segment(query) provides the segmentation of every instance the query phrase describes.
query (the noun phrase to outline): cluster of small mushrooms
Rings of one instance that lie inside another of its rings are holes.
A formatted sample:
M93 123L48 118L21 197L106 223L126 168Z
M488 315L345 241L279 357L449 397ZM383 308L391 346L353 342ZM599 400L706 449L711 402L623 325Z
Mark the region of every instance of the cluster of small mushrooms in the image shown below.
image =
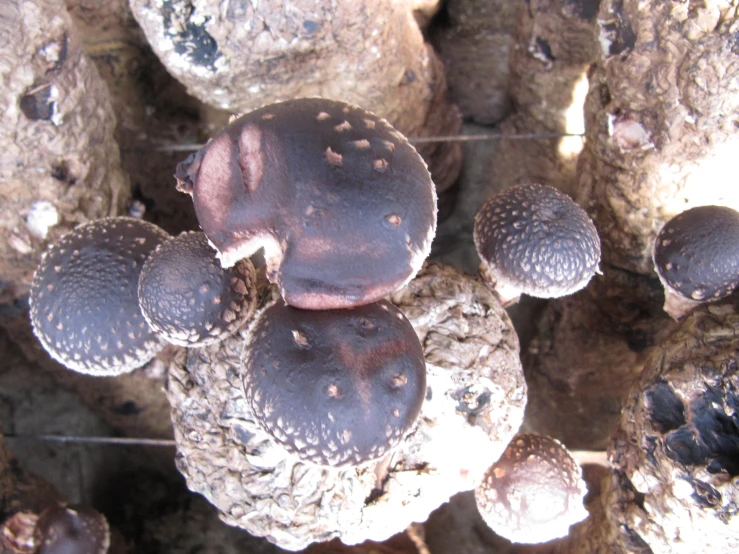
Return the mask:
M354 467L378 462L402 442L415 425L427 394L425 353L412 324L386 297L411 282L429 254L436 227L436 193L426 165L408 141L384 120L353 105L310 97L269 105L236 119L176 168L177 189L191 195L202 232L187 232L173 238L153 224L128 216L83 223L47 250L35 274L30 295L33 330L51 356L72 370L106 377L134 370L151 360L166 342L195 349L219 343L248 324L242 348L240 385L255 419L274 442L304 462L322 467ZM504 305L523 295L561 297L582 289L597 272L601 254L598 233L586 213L568 196L549 186L527 183L504 190L487 201L475 219L474 240L483 263L480 272ZM532 434L517 436L503 455L477 483L476 498L483 517L496 532L517 542L542 542L567 534L569 526L588 515L581 504L585 491L577 465L556 440ZM739 271L739 214L726 208L707 207L689 210L666 225L655 242L654 261L667 290L693 303L720 298L734 289ZM249 257L263 249L267 277L283 299L258 306L257 275ZM722 253L721 265L707 258Z

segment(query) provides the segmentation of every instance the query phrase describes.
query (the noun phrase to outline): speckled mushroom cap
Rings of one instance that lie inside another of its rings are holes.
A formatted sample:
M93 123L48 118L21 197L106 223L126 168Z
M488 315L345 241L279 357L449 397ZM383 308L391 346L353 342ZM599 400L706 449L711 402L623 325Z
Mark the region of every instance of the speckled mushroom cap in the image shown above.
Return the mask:
M545 542L567 535L570 525L583 520L588 514L583 505L583 499L587 491L580 468L564 446L553 438L531 433L516 435L501 457L486 473L482 483L475 490L475 497L480 513L487 524L498 534L514 542L534 544Z
M84 373L101 376L118 375L141 366L151 359L162 346L162 342L147 324L139 308L137 288L139 276L145 260L156 247L168 238L168 234L153 224L135 218L119 217L98 220L83 224L64 236L45 253L33 279L30 295L30 314L34 332L50 355L68 368Z
M89 508L83 507L75 507L53 506L43 510L39 515L35 530L36 542L39 546L35 553L40 554L107 554L110 544L110 532L108 522L103 515Z
M191 194L201 229L218 251L222 265L226 268L264 247L270 281L277 284L287 304L304 309L342 308L374 302L408 282L419 270L430 249L436 226L436 193L424 161L402 135L382 119L353 105L324 99L303 98L267 106L239 118L217 134L205 147L177 166L178 189Z
M160 245L146 261L139 277L138 293L141 310L149 325L169 342L182 346L199 347L221 340L232 334L252 316L256 305L255 270L250 260L241 260L229 268L222 268L216 257L216 252L209 244L204 234L200 232L186 232Z
M475 219L474 238L477 250L484 264L498 283L522 293L537 297L554 298L571 294L585 287L598 268L601 252L600 240L595 226L585 212L568 196L552 187L536 184L523 184L506 189L490 198L481 208Z
M246 395L259 422L277 441L304 460L327 466L358 465L381 457L400 441L416 420L426 392L425 361L419 340L412 326L401 312L386 300L352 309L317 311L301 310L277 303L262 311L255 321L245 345L243 376Z
M702 206L689 209L676 216L666 223L656 238L653 251L653 258L656 271L665 288L685 298L697 301L707 301L716 300L729 295L739 283L739 212L727 207L719 206Z

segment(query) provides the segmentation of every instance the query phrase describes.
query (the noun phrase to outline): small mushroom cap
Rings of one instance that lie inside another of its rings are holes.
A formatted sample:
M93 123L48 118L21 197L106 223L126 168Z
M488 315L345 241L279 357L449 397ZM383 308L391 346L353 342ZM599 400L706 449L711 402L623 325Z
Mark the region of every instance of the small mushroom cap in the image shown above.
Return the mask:
M120 217L97 220L81 225L65 235L45 253L33 279L30 295L30 314L34 332L50 355L68 368L84 373L101 376L117 375L137 368L149 361L162 348L162 342L147 324L139 307L137 290L140 271L149 254L168 237L167 233L153 224L135 218Z
M228 267L264 247L269 280L278 285L287 304L304 309L332 309L372 303L407 283L416 274L429 253L436 226L436 190L423 160L410 143L384 120L356 106L326 99L303 98L266 106L241 117L219 132L205 147L177 166L178 189L191 194L200 226L219 253L222 266Z
M148 258L141 272L138 291L141 310L148 324L169 342L182 346L199 347L222 340L235 332L253 313L256 305L255 270L250 260L241 260L230 268L223 269L203 232L186 232L161 244Z
M504 286L535 297L554 298L571 294L585 287L598 268L601 254L600 240L596 228L584 210L565 194L552 187L536 184L523 184L506 189L490 198L481 208L475 219L474 238L479 255L493 277Z
M400 442L417 419L426 393L426 375L423 351L414 329L402 313L390 303L385 300L353 309L318 311L301 310L275 303L263 311L251 325L246 342L243 375L246 396L261 426L286 448L304 460L327 466L358 465L381 457Z
M571 525L585 519L588 513L583 506L583 499L587 491L580 468L564 446L553 438L531 433L516 435L501 457L486 473L481 484L474 490L478 509L485 522L498 534L514 542L534 544L545 542L567 535Z
M684 298L700 302L716 300L728 296L739 283L739 212L727 207L719 206L702 206L689 209L676 216L666 223L656 238L653 251L653 260L659 277L666 289Z
M110 544L110 532L108 523L105 517L91 508L77 507L51 506L42 511L39 515L35 530L38 547L37 554L107 554Z

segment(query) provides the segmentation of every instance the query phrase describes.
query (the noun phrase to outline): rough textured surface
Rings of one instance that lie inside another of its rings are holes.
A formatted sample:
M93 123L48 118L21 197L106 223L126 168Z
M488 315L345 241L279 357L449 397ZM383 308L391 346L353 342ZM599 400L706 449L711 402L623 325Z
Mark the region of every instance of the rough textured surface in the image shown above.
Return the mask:
M173 169L181 158L181 152L161 151L160 147L183 143L195 143L205 139L217 129L209 129L201 115L204 105L186 93L185 88L170 75L152 50L131 11L127 0L66 0L66 4L86 53L94 63L110 92L111 100L119 122L115 130L115 136L121 151L121 165L130 180L132 197L136 202L132 208L137 212L144 210L146 219L160 226L175 236L182 231L198 229L191 202L174 189Z
M514 114L504 121L500 130L503 135L561 133L584 133L583 106L588 86L586 75L589 65L596 60L598 47L596 17L600 0L532 0L517 3L517 24L510 57L509 91L514 105ZM572 195L576 176L577 157L584 141L579 137L529 139L527 140L502 140L490 167L492 189L499 190L527 180L551 185Z
M132 9L154 49L172 74L187 86L189 92L204 102L234 112L243 113L279 100L309 96L319 96L354 103L387 119L407 136L419 136L457 134L462 120L446 98L446 85L442 66L429 46L425 44L412 12L417 2L367 2L334 3L324 0L302 0L298 3L222 3L212 0L169 0L162 2L131 0ZM460 166L460 151L458 143L426 145L420 150L430 164L439 191L447 188L456 180Z
M577 201L588 206L604 243L604 261L624 269L644 273L652 272L651 250L656 234L665 222L691 206L711 204L739 207L737 189L728 177L733 173L739 144L739 52L735 38L739 28L739 17L735 0L722 0L700 3L674 3L657 0L603 0L599 17L602 50L598 64L589 76L590 88L586 104L587 144L578 163Z
M474 0L452 0L446 2L442 14L438 15L431 31L430 39L445 66L449 85L449 96L459 107L464 118L483 124L492 124L498 122L509 113L511 106L508 91L509 55L513 40L512 32L515 27L515 15L517 3L506 0L481 2Z
M739 473L739 423L737 411L739 407L739 377L737 365L737 337L739 333L739 302L732 296L732 301L721 305L709 304L692 313L647 359L637 387L631 393L625 405L619 428L609 449L609 455L616 470L607 494L609 517L614 527L621 529L618 539L628 550L648 546L654 554L678 554L698 552L731 552L739 549L739 519L736 512L739 495L736 484Z
M570 297L550 301L538 320L534 338L522 356L529 392L526 419L526 429L559 438L569 449L603 449L616 427L622 404L638 376L648 349L661 341L676 324L662 310L663 295L661 285L657 279L602 266L603 275L595 277L586 289Z
M515 295L522 293L538 297L553 298L569 295L585 287L598 269L600 258L600 241L594 225L585 212L565 194L552 187L538 184L522 184L497 193L482 206L475 219L474 237L476 246L486 270L493 278L495 289L505 298L505 288Z
M27 293L31 278L47 239L53 240L82 221L120 213L126 206L128 198L128 182L121 171L119 152L113 137L115 118L105 84L81 49L62 0L15 0L3 3L0 9L0 103L1 109L0 142L0 202L4 213L0 229L0 303L12 302Z
M520 425L526 394L517 354L518 342L505 313L484 286L448 267L431 264L405 288L391 298L412 323L424 347L427 366L427 396L417 426L396 451L376 467L347 470L328 470L300 463L268 438L255 422L236 377L243 343L237 336L217 346L193 350L177 359L170 367L169 395L178 446L178 464L192 490L202 494L220 509L222 519L289 549L298 549L313 541L326 541L338 536L349 545L371 538L379 541L400 531L413 521L424 521L431 510L459 491L473 488L491 462L498 458Z
M138 283L141 269L150 253L159 245L169 238L168 234L153 224L132 218L121 217L101 219L83 224L63 236L45 252L33 279L30 295L30 315L34 332L43 346L53 358L72 370L96 376L111 376L129 372L151 360L163 344L145 321L138 302Z
M476 503L484 521L498 534L514 542L535 544L548 542L568 535L570 526L584 520L588 514L583 505L583 498L587 492L585 484L581 477L581 468L562 444L550 437L524 432L514 437L499 460L487 470L482 482L475 490Z
M223 269L216 257L217 252L210 246L204 234L199 232L186 232L163 243L146 259L138 283L138 300L143 315L150 327L169 342L182 346L197 347L220 341L231 335L252 316L256 306L255 271L250 259L239 260L232 268Z

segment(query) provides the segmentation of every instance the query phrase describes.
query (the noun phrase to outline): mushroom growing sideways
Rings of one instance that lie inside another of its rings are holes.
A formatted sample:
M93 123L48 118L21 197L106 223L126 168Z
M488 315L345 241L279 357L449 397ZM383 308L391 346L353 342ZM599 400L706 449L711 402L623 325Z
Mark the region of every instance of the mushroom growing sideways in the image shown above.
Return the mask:
M69 368L82 373L101 376L113 376L130 371L145 364L162 348L162 342L147 324L139 307L137 288L140 272L149 254L170 235L153 224L134 218L118 217L98 220L83 224L68 233L46 251L32 281L30 296L30 315L34 332L43 346L53 358Z
M351 309L307 311L276 303L262 311L252 324L245 346L243 375L246 397L262 427L287 449L302 459L321 465L334 466L357 465L382 457L399 442L416 421L426 393L426 369L422 347L412 326L400 311L387 301L383 301Z
M495 291L504 304L517 300L521 293L542 298L554 298L569 295L585 287L598 268L601 252L600 240L596 228L586 213L568 196L552 187L536 184L523 184L503 190L492 197L482 207L475 218L474 233L475 245L483 263L483 269L495 284Z
M200 347L223 339L232 334L253 314L256 302L254 268L250 260L241 260L232 267L223 269L216 258L216 252L209 244L204 234L200 232L186 232L161 244L149 257L144 265L139 278L138 291L140 307L147 322L158 334L173 344L190 347Z
M531 433L515 436L501 458L487 471L482 483L475 489L475 498L482 518L496 533L514 542L534 544L546 542L567 535L571 525L585 519L588 514L583 505L583 499L587 491L580 468L564 446L553 438Z
M665 311L676 320L701 303L714 301L728 296L739 284L739 212L725 206L701 206L686 210L668 221L660 231L654 243L653 258L655 269L665 289Z
M286 303L302 309L328 309L349 307L374 302L408 282L418 271L429 252L436 225L436 198L434 186L423 160L403 136L382 119L358 107L340 102L316 98L303 98L267 106L240 117L217 134L207 145L177 166L178 189L192 195L197 218L205 234L218 251L222 265L226 268L264 248L269 280L277 284Z

